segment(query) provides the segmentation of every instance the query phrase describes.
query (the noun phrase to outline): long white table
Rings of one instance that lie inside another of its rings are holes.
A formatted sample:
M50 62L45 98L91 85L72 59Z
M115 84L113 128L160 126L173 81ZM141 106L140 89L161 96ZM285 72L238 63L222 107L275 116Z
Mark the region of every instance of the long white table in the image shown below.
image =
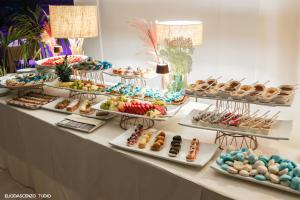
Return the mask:
M55 123L63 119L66 115L39 109L34 111L8 106L4 100L10 97L1 97L0 102L0 167L8 169L14 179L22 184L34 188L36 192L50 193L54 199L62 200L93 199L128 199L132 200L145 199L224 199L300 199L298 196L270 188L228 177L215 172L210 166L220 152L215 155L214 159L203 168L195 168L119 150L111 147L108 142L123 132L119 125L119 118L115 118L102 127L90 134L65 129L57 127ZM296 133L300 129L300 124L294 124L294 129L290 141L280 141L259 139L259 149L266 153L280 154L288 158L300 163L300 135ZM172 120L156 123L155 127L179 133L191 138L197 136L201 141L213 143L215 132L189 128L178 125L177 122L193 108L203 106L203 104L189 102Z

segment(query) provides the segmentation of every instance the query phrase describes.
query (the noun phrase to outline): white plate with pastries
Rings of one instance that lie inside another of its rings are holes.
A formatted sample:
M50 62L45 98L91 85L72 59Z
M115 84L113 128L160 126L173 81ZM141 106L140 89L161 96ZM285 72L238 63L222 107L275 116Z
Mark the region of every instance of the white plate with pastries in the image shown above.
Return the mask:
M215 170L220 173L236 178L252 182L256 183L270 187L278 189L289 192L300 195L300 191L295 190L289 187L278 184L271 183L270 181L259 181L252 177L245 177L238 174L232 174L228 172L223 170L215 161L211 166L211 168Z
M169 151L171 146L171 142L174 136L181 134L178 134L166 131L162 131L165 133L165 141L163 147L159 151L155 151L151 150L151 146L154 144L156 135L160 132L154 129L144 130L143 133L149 132L153 133L150 139L146 144L144 148L139 148L138 142L132 146L127 146L127 140L131 135L134 131L134 128L132 128L123 133L119 136L109 142L112 146L129 151L138 153L158 158L167 160L173 162L180 163L186 165L198 167L202 167L209 162L216 152L218 148L218 146L214 144L202 143L200 140L199 150L194 160L192 161L186 161L186 157L190 149L192 139L188 139L182 136L181 148L176 157L169 156Z

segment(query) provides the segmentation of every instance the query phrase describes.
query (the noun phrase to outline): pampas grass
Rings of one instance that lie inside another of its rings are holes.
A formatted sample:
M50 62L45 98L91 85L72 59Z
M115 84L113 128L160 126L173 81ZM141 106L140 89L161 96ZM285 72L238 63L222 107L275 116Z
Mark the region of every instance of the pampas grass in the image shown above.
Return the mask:
M141 38L144 42L144 43L148 50L146 52L147 55L151 55L155 60L158 64L161 60L160 59L158 48L158 39L156 33L156 27L154 23L153 22L149 22L144 19L135 19L128 23L130 24L130 25L140 31L142 35L141 34Z

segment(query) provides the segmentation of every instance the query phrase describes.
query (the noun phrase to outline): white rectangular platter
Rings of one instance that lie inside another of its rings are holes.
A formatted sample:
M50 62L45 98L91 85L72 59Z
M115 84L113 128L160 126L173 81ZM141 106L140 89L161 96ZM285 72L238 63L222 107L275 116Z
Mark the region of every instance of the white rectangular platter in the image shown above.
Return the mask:
M170 157L168 154L173 136L177 134L169 132L165 132L166 134L164 147L159 151L152 151L150 148L154 141L157 134L156 130L152 129L149 131L155 131L150 140L147 144L145 148L143 149L138 148L137 144L131 147L127 146L127 140L134 131L134 129L130 129L125 132L108 143L114 146L125 150L140 153L145 155L152 156L158 158L191 166L200 167L204 166L213 156L217 150L218 146L214 144L202 143L200 140L200 149L196 159L194 162L190 162L186 161L186 156L189 150L191 139L187 139L182 137L181 149L177 157Z
M80 113L79 108L74 111L75 112L70 112L65 109L56 109L55 106L57 103L61 102L61 101L66 98L59 98L54 101L44 105L41 107L44 109L56 112L64 113L69 114L75 114L91 118L107 120L112 118L117 115L110 113L108 115L102 116L96 116L96 111L89 115L84 114Z
M180 105L167 105L167 114L163 116L155 118L153 118L142 115L127 113L117 111L109 110L105 110L100 108L101 104L105 102L107 100L104 100L96 104L91 107L96 110L104 111L116 114L123 115L130 117L136 117L141 118L150 119L158 121L166 121L167 119L172 117L176 115L180 110L184 104Z
M291 188L278 184L275 184L268 181L259 181L255 179L252 177L245 177L237 174L233 174L229 173L228 172L223 170L217 163L213 163L210 167L220 173L233 177L244 180L252 182L274 188L285 191L300 195L300 191L295 190Z
M193 123L192 120L194 115L199 112L199 110L193 109L186 117L182 118L179 124L184 126L202 129L218 131L222 131L231 133L235 134L246 135L254 136L264 138L279 140L289 140L292 129L293 124L291 120L278 120L269 132L268 134L262 134L244 131L228 129L227 128L213 127L208 125L206 126L197 123Z

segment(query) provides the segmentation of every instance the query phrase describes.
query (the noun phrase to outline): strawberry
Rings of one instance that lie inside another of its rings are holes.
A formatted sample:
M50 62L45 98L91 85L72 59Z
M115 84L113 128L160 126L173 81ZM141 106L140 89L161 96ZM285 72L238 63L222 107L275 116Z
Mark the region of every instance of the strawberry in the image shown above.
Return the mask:
M165 115L166 113L165 107L157 105L155 105L155 109L159 111L162 115Z

